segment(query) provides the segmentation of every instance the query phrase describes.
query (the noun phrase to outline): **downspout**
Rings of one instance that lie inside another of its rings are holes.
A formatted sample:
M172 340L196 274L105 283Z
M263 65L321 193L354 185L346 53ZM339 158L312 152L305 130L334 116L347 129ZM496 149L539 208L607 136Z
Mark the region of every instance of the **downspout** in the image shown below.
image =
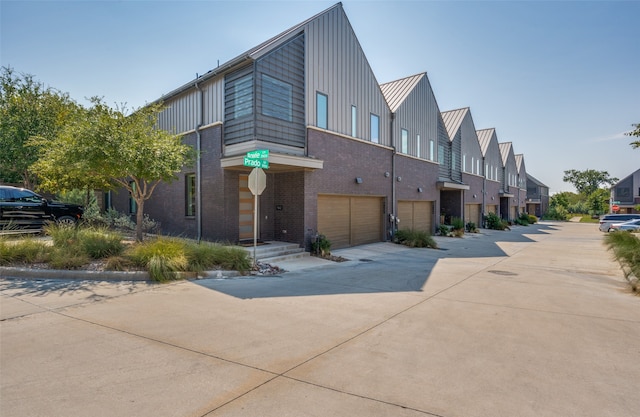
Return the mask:
M203 91L200 87L197 80L194 85L198 93L198 120L195 128L196 136L196 218L197 238L197 242L200 243L202 236L202 204L201 181L201 133L200 129L203 123Z
M486 176L487 178L486 167L486 160L484 156L482 160L483 176L482 201L481 222L481 223L480 227L484 228L485 226L486 204L486 185L487 181Z
M389 217L391 224L391 242L394 239L397 222L397 218L396 187L396 154L395 137L394 133L395 129L395 113L392 112L390 115L391 120L390 127L390 138L392 149L392 192L391 213Z

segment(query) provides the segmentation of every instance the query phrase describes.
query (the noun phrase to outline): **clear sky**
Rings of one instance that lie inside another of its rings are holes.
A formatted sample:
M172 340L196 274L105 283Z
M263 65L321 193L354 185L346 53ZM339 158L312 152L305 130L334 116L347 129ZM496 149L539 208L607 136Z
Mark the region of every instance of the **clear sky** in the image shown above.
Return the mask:
M469 106L477 129L496 127L499 142L513 142L515 154L524 153L526 170L551 188L552 193L574 188L561 180L565 169L608 171L610 175L621 179L640 168L640 149L632 150L630 137L624 136L640 118L640 1L386 1L344 0L343 7L380 84L427 71L441 111ZM35 76L39 81L71 95L78 102L87 105L86 97L103 96L107 103L138 107L152 101L260 43L337 3L333 1L141 1L0 1L0 64Z

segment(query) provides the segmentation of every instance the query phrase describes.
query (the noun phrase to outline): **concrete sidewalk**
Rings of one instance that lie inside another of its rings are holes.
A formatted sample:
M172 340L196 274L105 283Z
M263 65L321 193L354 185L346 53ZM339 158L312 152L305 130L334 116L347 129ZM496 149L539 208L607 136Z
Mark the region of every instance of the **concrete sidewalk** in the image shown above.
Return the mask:
M0 302L0 415L5 416L389 416L636 416L640 405L636 384L640 378L640 298L629 293L618 267L602 244L602 234L592 224L550 223L502 232L488 231L461 239L439 239L440 250L412 249L385 243L335 252L351 261L302 267L278 276L202 280L169 284L3 280Z

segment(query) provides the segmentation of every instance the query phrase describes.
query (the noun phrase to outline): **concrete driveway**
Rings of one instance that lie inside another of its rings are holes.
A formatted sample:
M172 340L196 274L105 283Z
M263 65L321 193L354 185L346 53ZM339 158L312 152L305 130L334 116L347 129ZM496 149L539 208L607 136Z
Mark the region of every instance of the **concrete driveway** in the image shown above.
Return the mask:
M602 235L593 224L548 223L501 232L487 231L461 239L437 238L442 250L410 249L384 242L335 252L351 260L343 263L316 262L283 264L290 272L274 277L199 280L161 285L121 282L0 280L0 414L4 416L425 416L616 416L637 416L640 409L640 298L629 293L618 267L602 244Z

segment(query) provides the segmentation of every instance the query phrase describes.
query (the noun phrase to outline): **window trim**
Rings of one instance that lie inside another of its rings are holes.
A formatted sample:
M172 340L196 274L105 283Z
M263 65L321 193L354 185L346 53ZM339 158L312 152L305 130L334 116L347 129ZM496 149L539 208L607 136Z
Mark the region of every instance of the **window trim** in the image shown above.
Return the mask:
M408 139L409 133L407 129L402 128L401 131L401 153L408 154Z
M327 130L328 128L328 95L325 94L318 91L316 91L316 127ZM321 106L320 98L324 99L323 105ZM324 114L320 113L321 109L324 110ZM321 123L321 119L323 119L324 123Z
M370 113L370 141L373 143L380 143L380 117L374 113ZM375 119L376 126L375 137L374 134L374 121Z

